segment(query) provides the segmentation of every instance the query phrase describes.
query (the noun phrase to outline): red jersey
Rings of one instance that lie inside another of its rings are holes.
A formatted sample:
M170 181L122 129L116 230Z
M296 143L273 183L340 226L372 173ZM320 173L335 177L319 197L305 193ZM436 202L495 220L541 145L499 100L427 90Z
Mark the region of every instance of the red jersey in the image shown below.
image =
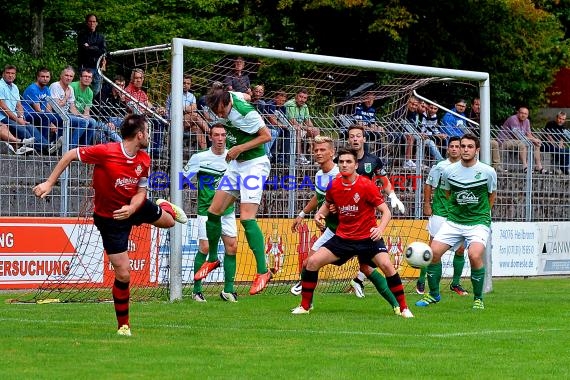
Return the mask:
M353 184L343 184L343 178L339 175L333 181L326 193L326 201L336 205L339 218L339 224L335 233L342 238L352 240L361 240L370 238L370 229L376 226L376 207L385 201L378 191L378 189L372 181L364 176L359 175Z
M139 187L145 187L149 173L150 161L149 155L144 151L139 150L135 156L129 156L124 150L123 144L119 142L104 144L77 148L79 161L89 164L94 164L93 179L92 185L95 191L94 202L94 212L99 216L113 218L113 211L120 209L122 206L130 204L131 199L138 191Z
M125 91L126 92L132 96L137 102L142 104L146 106L148 106L148 97L145 91L140 88L136 88L134 85L130 84L126 86ZM132 106L137 109L135 110L139 112L144 114L144 109L141 108L135 105ZM127 97L127 101L128 103L131 99Z

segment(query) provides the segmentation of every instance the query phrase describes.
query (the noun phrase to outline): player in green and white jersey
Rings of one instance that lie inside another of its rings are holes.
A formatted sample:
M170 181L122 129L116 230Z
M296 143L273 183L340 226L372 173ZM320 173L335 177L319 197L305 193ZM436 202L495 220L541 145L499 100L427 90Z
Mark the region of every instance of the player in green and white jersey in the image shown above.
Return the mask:
M210 128L209 137L212 144L211 148L192 155L183 170L185 177L196 178L198 193L197 212L198 242L199 248L194 260L194 272L198 271L206 260L209 249L209 244L206 231L207 211L213 200L215 192L227 169L226 154L226 132L224 126L220 124L215 124ZM237 230L233 203L221 216L221 236L225 249L224 261L223 261L225 284L220 296L224 301L237 302L237 294L234 287L234 282L236 270ZM202 289L202 280L194 280L192 299L199 302L206 302Z
M438 231L431 244L433 259L427 270L429 293L416 303L417 306L426 306L439 302L441 298L439 288L442 273L441 256L458 242L464 242L465 247L469 250L469 256L471 267L471 280L473 287L474 300L473 309L484 309L483 296L483 290L485 273L484 258L485 248L490 235L491 217L491 210L496 197L497 183L496 171L490 166L480 162L477 157L480 149L480 141L475 135L467 134L461 137L461 161L448 166L443 172L441 179L441 187L446 191L449 202L447 219Z
M445 192L440 185L441 175L444 169L451 164L460 160L460 137L456 136L452 136L449 140L447 150L448 158L434 165L430 171L424 187L424 215L429 216L427 228L430 236L430 243L447 217L448 209L448 201L446 197ZM452 247L451 251L455 252L453 260L453 278L449 289L462 296L469 294L461 285L460 281L465 262L464 251L463 247L459 242L457 247ZM424 293L427 268L422 268L416 284L416 293L423 295Z
M222 233L221 218L222 213L239 198L240 202L240 221L244 228L245 237L256 259L257 268L254 280L249 292L252 295L259 293L266 287L271 278L271 273L267 268L265 257L264 236L255 218L260 204L265 181L269 174L270 166L269 160L265 153L264 144L271 140L271 135L262 118L253 105L247 102L242 93L230 92L214 85L206 96L206 104L226 127L228 151L226 157L228 168L216 192L207 213L208 219L206 226L209 248L208 259L195 274L194 279L199 280L205 278L209 272L218 267L220 263L217 257L217 244Z

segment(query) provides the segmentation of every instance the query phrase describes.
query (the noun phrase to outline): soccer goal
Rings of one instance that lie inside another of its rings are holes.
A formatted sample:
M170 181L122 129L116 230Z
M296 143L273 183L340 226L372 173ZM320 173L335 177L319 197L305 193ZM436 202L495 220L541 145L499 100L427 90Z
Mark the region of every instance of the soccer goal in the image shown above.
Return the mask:
M427 241L426 221L423 215L422 189L427 170L434 161L426 152L420 135L405 120L407 102L415 92L431 99L446 96L441 102L452 101L450 97L479 97L481 101L481 160L489 162L489 77L487 73L388 63L173 38L172 44L112 52L107 57L107 71L103 73L108 93L115 92L122 103L110 103L107 98L99 100L99 118L123 117L126 108L146 113L151 121L151 137L160 148L154 155L149 195L154 199L167 197L184 208L191 218L187 226L178 225L169 231L159 231L150 227L134 229L132 237L132 299L159 298L180 299L192 293L194 258L198 248L196 225L196 190L184 187L179 173L190 156L204 147L203 127L220 121L201 104L200 98L215 81L223 82L237 75L244 81L247 76L250 86L263 85L262 103L253 98L256 105L277 101L279 96L294 100L298 91L306 89L311 120L320 133L335 137L338 147L346 143L346 130L349 125L362 122L356 115L357 108L371 96L375 110L373 129L367 130L367 150L381 157L397 194L407 207L404 216L395 212L385 237L395 267L402 277L412 282L419 272L407 266L402 257L405 246L412 241ZM274 146L267 151L272 156L272 170L257 217L265 237L266 261L274 276L265 293L288 293L290 286L298 280L301 262L320 233L309 217L299 233L291 232L292 220L312 195L311 185L318 167L310 161L310 138L299 136L284 113L269 114L260 106L260 112L268 125L277 124L289 133L276 135ZM89 236L76 246L77 254L66 275L50 276L33 299L57 299L63 301L91 301L105 298L106 279L112 274L103 254L96 229L90 222L90 215L87 209L79 218L77 234ZM326 267L321 273L318 291L339 292L348 290L350 282L359 269L354 260L340 267ZM236 279L238 293L245 294L255 273L255 263L238 222L238 268ZM150 104L143 105L116 83L122 78L128 83L134 69L144 72L143 90L148 94ZM217 296L223 284L223 267L209 274L204 283L204 293ZM198 106L192 113L183 109L184 80L189 78ZM407 151L405 135L413 136L411 153L416 166L410 170L405 165ZM241 74L236 74L235 61L238 56L243 58L244 64ZM444 266L444 275L451 275L450 259ZM298 158L304 154L309 164L299 163ZM223 260L223 246L219 245L219 256ZM489 265L487 291L491 285Z

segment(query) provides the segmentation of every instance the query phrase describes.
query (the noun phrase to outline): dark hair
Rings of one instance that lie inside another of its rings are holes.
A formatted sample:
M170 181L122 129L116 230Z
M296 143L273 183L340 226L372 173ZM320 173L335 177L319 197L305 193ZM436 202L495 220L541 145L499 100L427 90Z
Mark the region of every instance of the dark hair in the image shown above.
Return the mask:
M82 69L81 67L80 74L81 75L85 72L86 72L93 75L93 71L89 68L83 67Z
M215 123L217 124L212 125L209 130L209 135L212 136L212 130L215 128L221 128L225 130L225 126L224 125L220 123Z
M309 93L308 94L308 89L305 87L301 87L297 92L297 94L303 93L308 95Z
M344 148L340 148L337 152L337 157L341 157L339 156L348 154L353 156L355 160L355 162L358 162L357 153L357 151L356 150L349 147L342 147Z
M213 111L217 110L220 105L223 105L225 108L230 102L230 93L226 90L223 89L216 86L212 86L212 87L207 94L205 100L208 107Z
M89 18L94 17L95 17L95 18L98 23L98 19L96 15L92 13L88 14L85 17L85 22L88 22L89 20Z
M147 119L145 115L133 114L129 114L124 120L120 127L121 135L124 139L128 139L133 137L139 132L144 132L145 128L147 124Z
M357 124L353 124L348 127L347 132L350 132L352 130L357 129L361 131L364 137L365 135L365 130L363 126Z
M36 73L36 77L40 75L40 73L45 72L47 72L51 74L50 70L46 67L41 67L37 69Z
M461 139L461 137L459 136L451 136L448 141L448 144L454 141L460 141Z
M278 90L277 92L276 90L275 97L281 96L286 97L287 97L287 93L286 92L282 90Z
M192 76L189 74L184 74L183 79L184 80L188 79L191 80L192 80Z
M115 75L114 79L115 83L117 81L123 82L126 82L126 80L124 76L119 74L118 74L116 75Z
M471 140L475 142L476 148L480 148L480 141L478 137L473 134L469 133L462 135L461 140L462 140L466 139Z

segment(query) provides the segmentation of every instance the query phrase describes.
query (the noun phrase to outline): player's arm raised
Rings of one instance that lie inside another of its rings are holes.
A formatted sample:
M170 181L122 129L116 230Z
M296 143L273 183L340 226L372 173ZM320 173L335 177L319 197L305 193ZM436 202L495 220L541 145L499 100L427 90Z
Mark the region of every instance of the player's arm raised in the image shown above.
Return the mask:
M58 179L65 169L69 166L72 161L78 160L77 149L72 149L64 154L60 160L56 165L52 172L46 181L37 185L32 189L34 194L38 197L43 199L50 193L52 188Z

